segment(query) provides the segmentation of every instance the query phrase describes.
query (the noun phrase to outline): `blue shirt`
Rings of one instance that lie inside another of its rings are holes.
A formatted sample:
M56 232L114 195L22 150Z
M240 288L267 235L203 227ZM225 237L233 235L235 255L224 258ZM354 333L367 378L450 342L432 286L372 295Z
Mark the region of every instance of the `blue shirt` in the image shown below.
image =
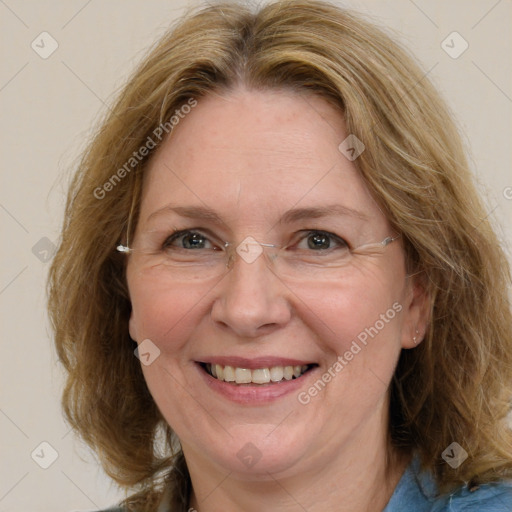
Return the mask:
M420 459L415 457L405 471L400 480L383 512L512 512L512 481L482 485L472 492L465 486L447 495L439 496L436 482L430 473L420 471ZM103 512L127 512L122 508L112 508Z
M401 478L393 494L383 512L512 512L512 481L493 484L483 484L471 492L467 487L462 487L446 495L439 496L437 485L432 475L427 472L420 472L420 460L416 457L412 461Z

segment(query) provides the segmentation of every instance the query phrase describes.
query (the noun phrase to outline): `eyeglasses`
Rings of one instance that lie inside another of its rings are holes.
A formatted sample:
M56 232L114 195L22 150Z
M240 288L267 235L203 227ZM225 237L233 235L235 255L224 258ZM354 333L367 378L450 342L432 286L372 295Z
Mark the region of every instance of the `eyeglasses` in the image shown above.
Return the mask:
M247 264L254 264L262 255L266 255L266 263L278 276L294 280L309 280L313 279L328 280L338 278L342 272L362 258L374 257L382 254L387 246L400 237L400 235L386 237L380 242L364 244L352 249L347 242L332 233L316 230L309 230L301 233L300 238L285 246L263 243L248 235L241 243L221 242L214 244L208 236L197 230L181 230L172 234L160 242L157 235L153 233L139 241L134 248L121 244L116 247L119 252L136 256L140 264L156 271L161 271L177 280L206 280L223 275L233 268L237 256Z

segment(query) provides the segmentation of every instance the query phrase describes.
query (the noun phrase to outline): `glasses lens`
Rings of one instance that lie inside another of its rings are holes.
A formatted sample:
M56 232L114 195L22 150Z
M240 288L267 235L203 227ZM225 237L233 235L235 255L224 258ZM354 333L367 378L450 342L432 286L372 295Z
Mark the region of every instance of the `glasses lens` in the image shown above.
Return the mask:
M380 243L367 244L356 249L351 249L347 245L325 248L321 239L313 241L313 245L308 244L308 248L303 249L273 248L268 248L268 255L273 267L274 272L279 276L294 281L331 281L341 278L363 259L381 254L385 247Z

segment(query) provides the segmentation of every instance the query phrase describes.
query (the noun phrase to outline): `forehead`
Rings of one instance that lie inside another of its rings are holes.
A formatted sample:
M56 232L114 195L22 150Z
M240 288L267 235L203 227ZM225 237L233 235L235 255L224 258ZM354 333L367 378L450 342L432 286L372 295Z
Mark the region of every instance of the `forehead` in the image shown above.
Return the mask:
M161 145L146 171L141 212L141 220L167 204L206 205L233 222L254 222L276 216L294 206L309 207L336 204L362 211L372 218L383 215L370 195L354 164L342 155L338 147L347 135L341 113L319 96L288 91L273 90L259 91L238 89L221 95L210 95L199 99L196 107L179 122L168 139Z

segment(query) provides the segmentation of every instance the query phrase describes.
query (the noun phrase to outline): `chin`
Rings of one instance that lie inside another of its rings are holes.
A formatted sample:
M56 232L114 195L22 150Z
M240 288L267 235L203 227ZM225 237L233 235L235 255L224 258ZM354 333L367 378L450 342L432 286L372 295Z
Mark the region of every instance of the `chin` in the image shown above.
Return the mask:
M232 436L226 433L222 443L217 443L199 449L216 464L221 466L225 471L242 480L268 480L270 475L282 477L289 473L293 472L293 468L298 466L305 455L296 447L312 445L309 441L304 439L304 436L284 430L277 432L279 425L261 425L241 425L232 429Z

